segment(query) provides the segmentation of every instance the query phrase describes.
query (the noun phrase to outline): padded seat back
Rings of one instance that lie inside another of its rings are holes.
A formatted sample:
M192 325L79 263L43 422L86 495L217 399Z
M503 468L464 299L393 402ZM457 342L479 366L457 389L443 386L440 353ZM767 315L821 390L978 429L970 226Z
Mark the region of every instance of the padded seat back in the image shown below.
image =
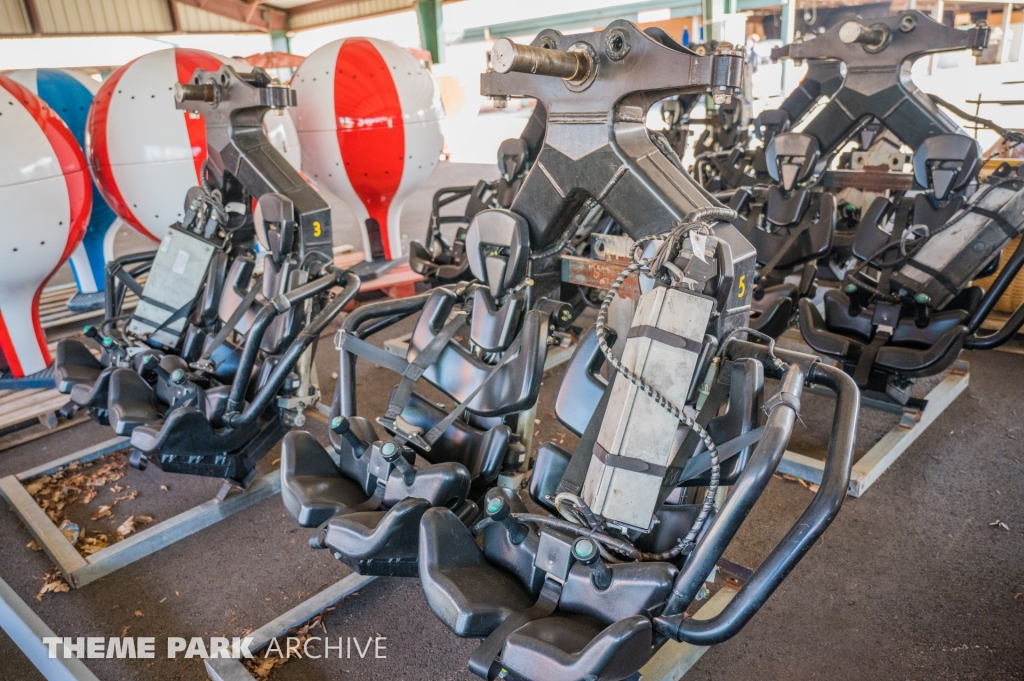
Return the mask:
M579 437L584 432L606 389L608 381L600 372L605 359L598 342L596 325L593 325L582 335L566 369L555 400L555 414L559 421ZM615 342L614 333L609 331L611 344Z
M915 179L920 186L929 188L937 200L942 201L966 186L976 176L980 166L980 147L977 141L963 134L940 134L928 138L915 149L912 160Z
M803 189L796 190L787 196L777 187L772 186L769 191L766 203L752 211L741 231L756 249L758 264L774 263L773 269L785 269L817 260L828 254L832 246L837 220L836 199L831 194Z
M791 191L799 184L811 178L820 155L820 149L816 138L802 133L785 132L777 134L767 143L765 157L769 176L787 192Z
M754 120L753 127L753 133L767 145L772 141L777 134L787 132L790 126L790 118L788 112L782 109L766 109L759 114Z
M542 311L534 310L526 313L521 332L522 342L515 357L506 363L475 397L467 408L469 412L485 417L500 416L518 412L531 406L537 400L547 349L547 319ZM424 379L460 403L477 388L491 372L493 367L456 342L449 342L438 358L423 374ZM410 338L407 360L412 362L442 329L456 301L455 294L446 289L435 289L426 303Z

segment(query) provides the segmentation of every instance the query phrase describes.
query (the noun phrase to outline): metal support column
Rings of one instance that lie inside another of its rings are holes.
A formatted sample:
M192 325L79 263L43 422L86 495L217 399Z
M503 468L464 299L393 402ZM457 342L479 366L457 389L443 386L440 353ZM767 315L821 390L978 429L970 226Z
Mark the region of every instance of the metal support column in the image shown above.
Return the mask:
M796 0L781 0L782 4L781 25L781 39L783 45L789 44L793 42L795 38L796 6ZM782 97L786 97L791 89L790 79L793 66L790 60L781 60L781 81ZM795 86L795 82L791 84Z
M938 0L933 8L932 18L939 23L943 23L944 7L944 0ZM933 75L935 67L935 62L937 55L929 55L928 75Z
M270 31L271 49L274 52L290 53L290 39L286 31Z
M1011 20L1013 9L1013 3L1006 3L1003 8L1003 13L1001 25L1002 33L997 60L998 63L1004 63L1008 61L1011 41Z
M443 32L443 17L442 0L418 0L416 7L422 47L431 53L432 63L440 63L444 61L445 42Z

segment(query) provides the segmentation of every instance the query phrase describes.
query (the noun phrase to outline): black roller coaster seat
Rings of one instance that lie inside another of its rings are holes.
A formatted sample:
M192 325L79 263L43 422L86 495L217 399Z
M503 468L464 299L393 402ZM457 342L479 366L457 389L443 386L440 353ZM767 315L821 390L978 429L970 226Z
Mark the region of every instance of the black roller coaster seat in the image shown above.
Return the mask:
M936 200L943 201L952 194L964 188L976 177L980 167L980 147L976 140L961 134L943 134L928 138L915 150L912 161L915 179L920 186L930 188Z
M551 528L520 522L511 515L529 512L523 500L509 489L490 489L482 501L486 518L476 525L477 536L448 509L432 508L421 520L419 574L429 606L451 631L460 637L485 639L470 661L470 670L486 679L504 669L509 678L531 680L628 679L656 653L660 643L653 634L652 619L662 607L686 558L682 555L651 561L604 564L592 542ZM759 417L764 379L760 364L750 358L731 363L716 382L703 417L716 442L723 442L755 427ZM583 435L600 404L608 382L600 373L604 357L598 343L595 328L586 331L566 370L555 404L556 417L577 435ZM558 518L555 499L573 456L553 442L540 445L528 493L534 502ZM648 553L666 552L692 527L701 505L666 502L656 514L655 530L637 539L637 547ZM699 461L680 472L680 491L708 483L708 468ZM722 479L735 483L753 449L722 463Z
M432 210L424 243L416 241L410 243L410 267L416 272L438 283L447 284L470 278L469 264L466 257L465 242L470 223L482 211L492 208L508 208L521 186L533 157L537 152L543 136L546 115L543 106L538 103L522 137L504 140L500 145L497 154L497 161L500 177L492 182L481 180L472 186L450 187L438 190L433 197ZM460 214L441 214L444 207L463 198L467 200L465 210ZM455 226L454 238L449 242L441 231L442 224Z
M778 133L788 132L791 122L787 111L780 109L766 109L759 114L754 120L753 125L753 134L761 140L766 146Z
M814 138L800 133L776 132L765 147L765 157L769 174L776 183L769 187L763 202L753 206L739 228L756 249L759 268L757 285L751 299L751 327L776 338L787 329L796 309L798 299L813 294L814 264L830 252L837 219L835 198L830 194L814 191L803 185L813 176L819 157L818 144ZM734 199L737 203L748 190L740 189Z
M902 402L908 397L904 380L933 375L949 367L956 359L967 338L970 319L982 299L983 291L975 286L955 287L948 281L944 299L937 305L928 295L914 295L899 269L921 257L920 246L933 234L945 231L950 220L965 213L966 193L974 181L980 164L977 141L960 134L943 134L926 139L913 154L915 180L924 190L894 202L879 196L863 213L855 234L852 252L859 263L849 271L844 289L825 293L823 312L802 300L800 310L801 332L811 348L840 360L862 387L885 393ZM954 254L946 254L943 260L952 260Z
M370 420L354 415L354 405L336 401L332 421L334 453L330 454L307 433L293 432L285 436L282 460L282 496L289 511L301 526L321 528L313 541L362 574L413 576L417 575L418 525L425 510L436 506L451 509L461 521L469 522L478 514L477 502L503 470L517 470L525 450L513 433L520 412L530 409L537 401L546 353L550 313L539 309L525 311L526 295L511 288L521 281L529 256L524 225L504 222L503 211L485 211L474 221L466 238L468 261L484 283L460 287L457 292L441 286L421 298L418 317L405 359L395 370L403 373L403 366L418 366L417 379L404 379L392 391L387 414L375 420L387 432L382 437ZM340 348L343 371L339 379L339 395L354 394L350 372L344 371L351 355L359 355L360 320L389 316L395 301L362 307L347 320ZM456 406L448 410L413 390L419 377L452 399Z

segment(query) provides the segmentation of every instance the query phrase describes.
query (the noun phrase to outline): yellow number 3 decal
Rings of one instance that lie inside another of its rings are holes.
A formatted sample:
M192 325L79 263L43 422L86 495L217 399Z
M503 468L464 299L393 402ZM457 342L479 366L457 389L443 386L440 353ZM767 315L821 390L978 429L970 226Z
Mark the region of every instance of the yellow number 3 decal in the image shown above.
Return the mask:
M743 298L746 292L745 279L745 275L743 275L739 278L738 285L738 297Z
M319 221L314 221L313 226L314 231L313 234L314 237L320 237L322 233L321 225ZM742 293L741 296L742 298Z

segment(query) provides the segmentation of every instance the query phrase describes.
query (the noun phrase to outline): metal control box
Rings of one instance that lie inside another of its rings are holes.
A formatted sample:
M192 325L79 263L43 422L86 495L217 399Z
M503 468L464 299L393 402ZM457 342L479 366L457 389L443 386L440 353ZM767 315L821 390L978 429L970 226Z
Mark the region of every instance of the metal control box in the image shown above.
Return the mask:
M150 336L151 341L167 347L175 346L184 330L187 319L187 310L171 322L167 322L175 313L196 299L204 282L210 262L216 249L211 243L180 229L176 225L169 228L157 251L142 297L128 326L128 332L138 336Z
M582 491L583 498L593 511L609 520L644 531L650 528L665 475L675 453L674 445L679 421L644 390L617 372ZM671 288L657 287L641 295L624 348L621 363L680 408L685 403L715 301L703 295Z
M1024 190L1019 182L1009 182L1002 185L984 186L971 197L968 207L955 214L948 225L928 240L920 250L901 268L891 278L900 286L914 293L928 295L933 309L942 309L969 281L975 277L1010 240L1024 231ZM999 219L993 219L992 214L998 214ZM984 212L971 210L972 206Z

